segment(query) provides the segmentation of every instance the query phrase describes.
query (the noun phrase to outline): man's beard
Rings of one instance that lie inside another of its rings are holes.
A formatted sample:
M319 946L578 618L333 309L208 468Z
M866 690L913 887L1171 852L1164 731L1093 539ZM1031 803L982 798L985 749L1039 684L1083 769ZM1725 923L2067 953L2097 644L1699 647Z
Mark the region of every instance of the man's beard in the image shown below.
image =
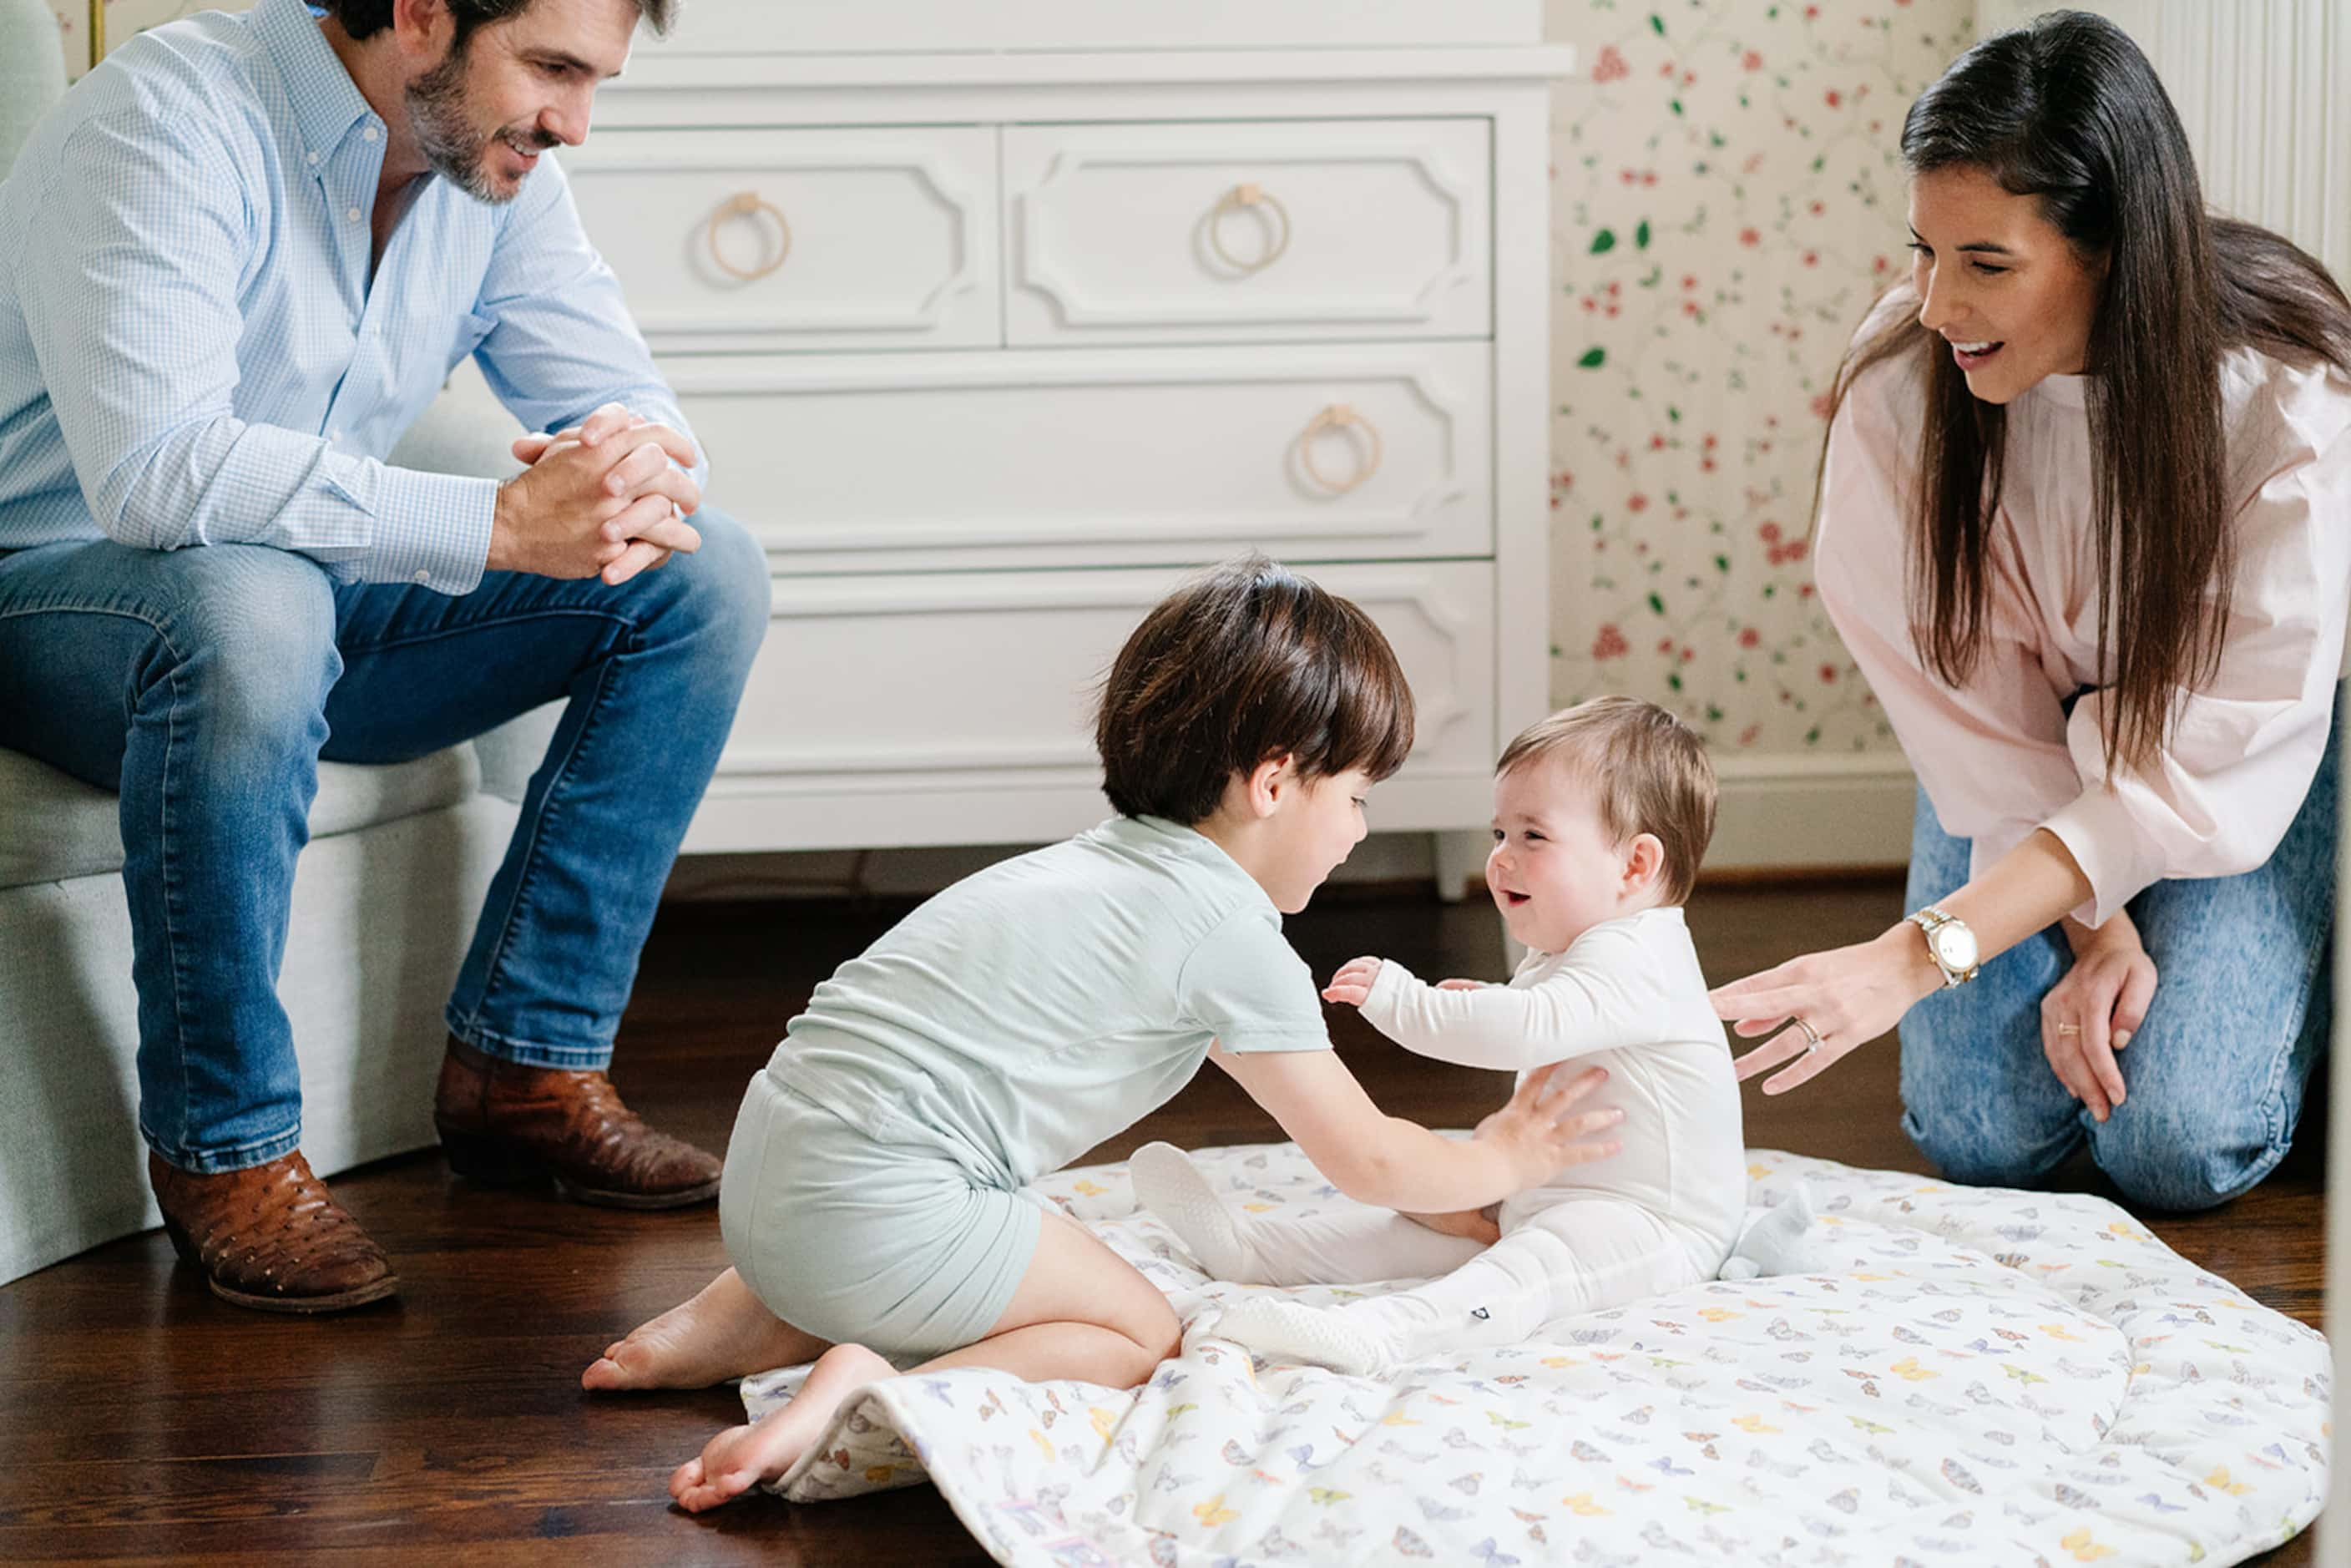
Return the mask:
M404 96L414 135L430 169L485 203L504 203L519 193L520 183L504 189L493 181L485 164L492 141L503 141L519 152L529 153L558 146L559 139L538 128L524 132L476 131L469 114L470 99L465 86L465 47L454 45L443 61L408 84Z

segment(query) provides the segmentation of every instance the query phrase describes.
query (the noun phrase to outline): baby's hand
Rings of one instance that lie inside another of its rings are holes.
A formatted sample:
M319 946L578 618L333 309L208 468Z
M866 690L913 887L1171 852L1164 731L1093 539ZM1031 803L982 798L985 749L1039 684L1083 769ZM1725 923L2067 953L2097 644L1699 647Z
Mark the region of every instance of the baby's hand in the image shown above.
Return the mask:
M1455 977L1444 979L1437 983L1436 988L1445 990L1462 990L1484 988L1485 982L1467 978Z
M1323 999L1333 1003L1362 1007L1376 979L1384 960L1376 956L1363 956L1351 961L1337 971L1322 993Z

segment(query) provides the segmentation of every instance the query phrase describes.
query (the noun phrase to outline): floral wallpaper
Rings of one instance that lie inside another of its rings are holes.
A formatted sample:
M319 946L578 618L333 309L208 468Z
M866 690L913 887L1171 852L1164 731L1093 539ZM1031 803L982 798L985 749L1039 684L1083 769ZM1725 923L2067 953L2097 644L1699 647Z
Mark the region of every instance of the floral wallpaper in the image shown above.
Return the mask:
M1805 549L1824 393L1850 334L1876 292L1907 267L1904 190L1896 141L1907 105L1974 37L1972 0L1546 0L1549 36L1577 46L1583 76L1557 89L1553 120L1552 695L1562 704L1612 691L1656 699L1698 725L1719 753L1891 750L1891 731L1814 601Z
M1975 0L1545 0L1548 36L1577 46L1582 73L1558 89L1553 120L1552 695L1562 704L1606 691L1650 696L1683 713L1721 753L1890 750L1889 729L1813 600L1805 548L1821 401L1842 348L1870 297L1903 267L1903 191L1895 139L1907 104L1972 37ZM108 26L112 42L198 7L197 0L111 0ZM54 0L74 75L87 54L83 0Z
M250 0L105 0L106 36L110 48L141 30L205 9L242 10L249 8ZM89 66L89 6L87 0L49 0L58 18L64 42L68 78L78 78Z

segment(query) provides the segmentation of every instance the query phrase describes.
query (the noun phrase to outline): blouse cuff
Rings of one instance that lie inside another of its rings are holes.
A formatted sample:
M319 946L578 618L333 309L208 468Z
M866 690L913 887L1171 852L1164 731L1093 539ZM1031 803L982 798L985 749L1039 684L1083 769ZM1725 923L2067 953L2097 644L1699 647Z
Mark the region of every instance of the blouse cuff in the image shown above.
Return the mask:
M2157 878L2138 853L2137 831L2126 806L2103 781L2094 781L2074 800L2041 825L2064 843L2092 886L2092 897L2069 914L2075 919L2094 928L2102 925Z

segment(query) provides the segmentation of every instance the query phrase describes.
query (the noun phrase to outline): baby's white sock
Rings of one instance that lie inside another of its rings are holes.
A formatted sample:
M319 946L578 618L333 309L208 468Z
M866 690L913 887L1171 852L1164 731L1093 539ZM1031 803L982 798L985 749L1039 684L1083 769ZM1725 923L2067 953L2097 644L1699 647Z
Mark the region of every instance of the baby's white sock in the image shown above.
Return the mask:
M1578 1264L1568 1245L1546 1230L1529 1227L1516 1231L1450 1273L1416 1288L1333 1308L1314 1308L1264 1297L1238 1303L1223 1316L1213 1332L1267 1355L1288 1356L1361 1375L1476 1349L1523 1343L1571 1302Z
M1136 1151L1130 1162L1130 1174L1138 1202L1172 1228L1212 1279L1244 1283L1259 1282L1254 1252L1245 1230L1245 1220L1232 1212L1184 1151L1164 1142L1150 1144Z

